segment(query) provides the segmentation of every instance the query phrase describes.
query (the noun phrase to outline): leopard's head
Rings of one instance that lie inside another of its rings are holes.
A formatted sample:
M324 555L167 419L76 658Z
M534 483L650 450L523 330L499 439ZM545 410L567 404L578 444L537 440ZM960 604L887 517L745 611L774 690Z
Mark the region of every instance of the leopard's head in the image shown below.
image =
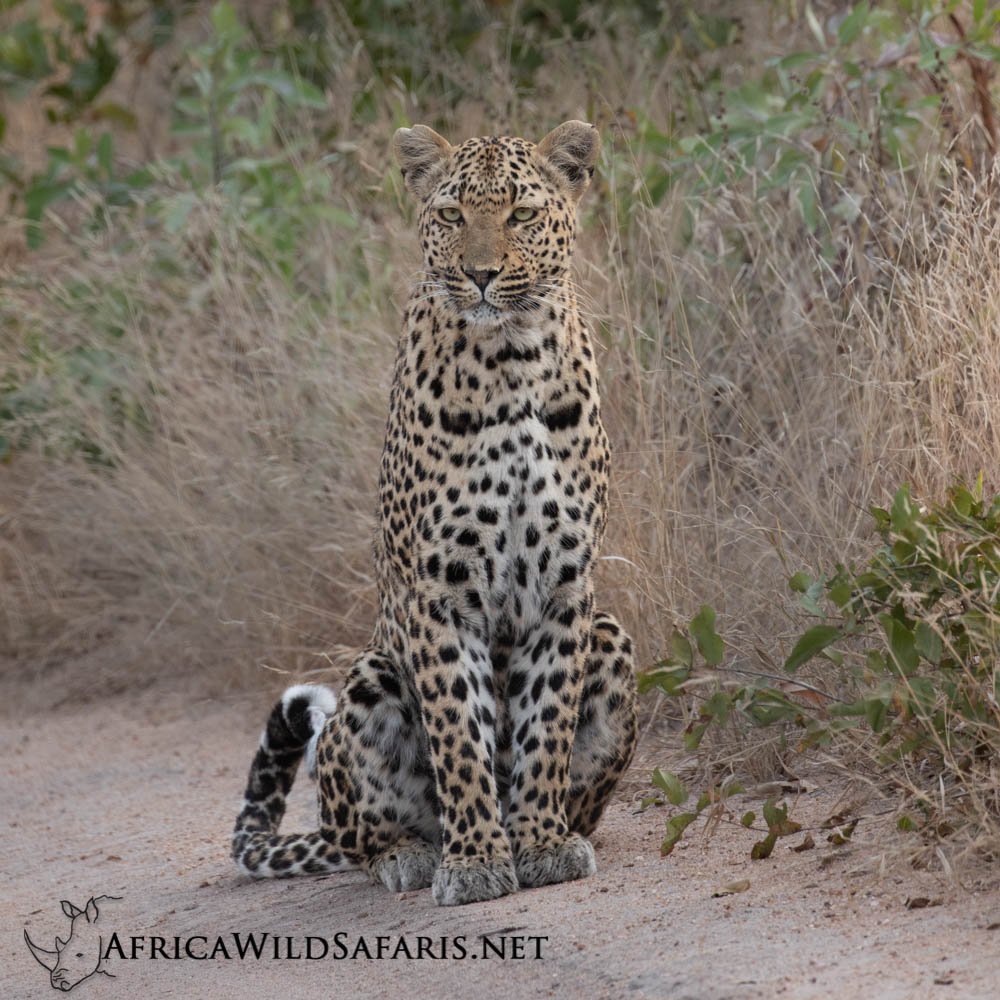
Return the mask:
M419 233L427 271L422 293L450 309L471 326L490 330L535 315L561 286L570 264L575 236L577 203L590 182L600 147L599 133L591 124L568 120L536 144L517 137L479 137L454 146L430 128L421 125L397 130L393 145L407 188L420 202Z

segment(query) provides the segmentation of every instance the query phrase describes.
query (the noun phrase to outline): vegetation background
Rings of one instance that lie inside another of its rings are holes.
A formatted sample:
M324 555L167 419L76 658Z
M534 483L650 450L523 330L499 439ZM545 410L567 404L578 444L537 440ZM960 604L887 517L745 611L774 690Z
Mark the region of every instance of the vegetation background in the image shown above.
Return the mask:
M304 2L2 0L0 19L0 663L8 676L34 680L26 698L49 705L162 682L208 692L338 673L367 638L375 606L370 554L376 472L399 315L419 262L412 213L388 150L396 126L424 121L454 140L490 132L539 137L567 117L594 120L606 138L599 173L583 207L576 281L600 350L606 418L615 453L612 518L597 583L604 601L629 624L648 675L647 732L701 753L684 764L715 800L727 775L781 773L804 748L903 791L900 824L935 844L965 830L961 850L996 852L1000 809L1000 558L996 545L1000 467L1000 220L997 213L999 14L989 2L744 0ZM688 794L673 775L659 771L660 789L677 806Z

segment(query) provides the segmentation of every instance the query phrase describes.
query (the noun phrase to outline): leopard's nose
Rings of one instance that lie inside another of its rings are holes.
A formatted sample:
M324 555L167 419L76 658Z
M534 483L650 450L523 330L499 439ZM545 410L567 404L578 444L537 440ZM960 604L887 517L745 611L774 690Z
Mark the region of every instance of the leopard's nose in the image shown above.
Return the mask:
M494 278L500 273L500 269L474 269L463 267L463 273L474 282L481 292L485 293L487 287Z

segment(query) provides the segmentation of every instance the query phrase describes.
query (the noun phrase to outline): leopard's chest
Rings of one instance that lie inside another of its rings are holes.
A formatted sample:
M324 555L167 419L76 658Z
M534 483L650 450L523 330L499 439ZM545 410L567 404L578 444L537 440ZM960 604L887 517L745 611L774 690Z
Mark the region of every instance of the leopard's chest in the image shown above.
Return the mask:
M415 544L418 552L416 587L448 595L448 602L466 621L479 622L489 635L501 630L524 635L540 621L549 602L562 589L583 583L595 550L594 520L588 521L580 492L579 441L552 426L551 413L540 400L527 399L518 407L501 410L502 419L447 414L442 422L451 429L464 422L464 432L445 439L431 438L444 479L432 503L425 505L415 520Z
M476 465L494 482L497 519L481 552L482 564L473 568L485 597L485 615L492 625L509 624L516 633L530 628L540 617L551 593L559 586L557 561L554 557L565 500L562 486L567 472L553 444L541 410L537 409L514 424L483 435L476 447ZM482 523L482 506L466 517L475 519L477 529ZM470 489L477 487L473 478ZM479 497L483 496L481 479Z

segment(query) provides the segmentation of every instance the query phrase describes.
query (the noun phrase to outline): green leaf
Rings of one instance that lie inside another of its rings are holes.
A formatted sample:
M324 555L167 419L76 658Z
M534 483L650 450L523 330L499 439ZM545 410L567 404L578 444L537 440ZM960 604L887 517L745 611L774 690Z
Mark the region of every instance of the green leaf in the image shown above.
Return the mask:
M652 774L652 783L666 794L668 801L672 804L678 806L687 800L689 793L681 781L672 773L657 767Z
M245 33L234 6L230 3L223 0L212 7L210 16L213 30L220 39L235 42L242 38Z
M892 555L895 561L900 564L904 564L910 561L917 551L915 545L910 541L902 539L898 539L893 543L892 550ZM915 530L911 528L910 531Z
M702 722L693 724L684 732L683 741L686 749L695 750L699 747L703 737L708 727L708 723Z
M682 813L671 818L666 824L666 836L661 844L660 852L662 857L668 856L672 851L688 826L698 817L695 813Z
M789 55L781 57L775 60L768 60L780 69L789 70L797 69L801 66L815 62L818 58L818 54L810 52L797 52Z
M913 527L918 518L918 513L912 501L908 485L899 489L895 495L890 514L891 525L894 531L909 538Z
M690 643L686 637L680 631L675 628L671 632L670 643L671 653L673 660L690 668L693 664L693 651Z
M110 132L105 132L99 137L96 150L98 164L107 179L113 177L113 139Z
M724 642L717 634L715 630L716 612L707 605L702 607L691 623L690 630L704 659L709 665L716 666L722 662L724 651Z
M911 676L904 681L913 695L913 705L923 717L928 717L933 710L938 699L938 691L933 680L927 677Z
M48 182L43 179L35 182L26 191L24 197L26 209L26 216L29 221L27 232L28 246L36 250L41 244L42 240L42 230L39 224L47 207L54 202L62 198L75 188L75 182L71 181L59 182Z
M768 799L763 806L763 815L769 831L769 835L777 838L791 835L801 830L801 824L788 818L788 806L784 804L778 805L774 799Z
M826 625L817 625L809 629L799 638L784 665L786 671L793 672L827 647L844 636L844 632L837 627Z
M700 717L706 721L711 720L722 725L727 721L734 707L733 696L726 691L716 690L703 704L700 711Z
M769 828L771 828L783 821L787 818L787 806L783 804L779 806L775 799L769 799L764 803L763 810L763 816Z
M748 715L755 725L763 727L772 725L780 721L793 721L802 713L802 707L794 703L777 690L769 688L755 690L749 703L745 706L744 711Z
M641 696L656 688L664 689L669 694L676 693L671 689L673 685L673 671L654 668L637 674L637 691Z
M866 652L866 665L867 669L876 674L885 674L888 670L888 664L884 653L880 650L871 649Z
M819 603L823 590L823 585L822 581L817 580L810 583L806 590L802 595L800 599L800 604L809 614L821 617L825 614Z
M885 724L887 716L887 704L882 698L871 698L866 701L865 714L866 719L874 732L877 733L881 732Z
M898 619L890 615L885 614L879 616L888 641L891 657L898 670L904 674L909 674L916 670L919 665L920 658L915 646L915 637L914 632Z
M750 828L756 820L756 814L752 811L748 811L740 818L741 825L746 828Z
M87 20L86 11L81 4L72 0L55 0L53 7L60 17L67 22L69 27L76 33L81 33L86 30Z
M975 500L971 492L965 486L959 485L952 488L950 492L950 500L954 510L963 517L969 517L975 504Z
M813 581L812 577L803 571L799 571L790 578L788 584L789 588L794 592L801 593L805 593L811 585Z
M807 156L798 150L786 150L779 158L770 171L767 182L768 186L787 188L793 178L802 170L807 169L811 164ZM774 118L768 122L769 130L776 131Z
M827 649L818 655L839 667L843 666L844 660L844 656L840 651L833 649Z
M846 46L851 44L859 35L867 24L869 14L868 3L864 2L857 4L851 12L840 24L838 28L838 40L840 44Z
M12 75L23 79L36 81L51 75L53 70L49 57L45 34L35 18L27 18L14 25L0 35L3 68Z
M841 581L829 587L828 591L828 595L833 604L842 610L850 603L854 593L854 589L850 583L846 581Z
M877 506L870 506L869 513L875 522L876 530L881 533L885 531L890 526L891 520L889 512L885 509Z
M818 202L816 190L811 175L798 187L797 198L803 221L808 230L813 231L818 230L820 219L818 209Z
M826 43L825 33L815 13L812 8L812 4L807 0L804 10L805 17L810 29L822 48L826 48Z
M721 786L714 786L700 795L697 801L696 810L699 813L711 804L716 803L724 802L729 796L742 793L745 789L737 782L731 780Z
M914 634L914 642L917 653L929 662L935 665L940 663L943 653L943 643L942 638L938 630L927 622L922 621L917 624Z
M138 126L138 119L134 112L122 105L115 102L105 102L91 108L88 115L95 119L102 119L132 131L136 130Z
M845 702L832 705L829 710L831 715L837 717L865 717L867 710L867 699L859 699L851 702Z

